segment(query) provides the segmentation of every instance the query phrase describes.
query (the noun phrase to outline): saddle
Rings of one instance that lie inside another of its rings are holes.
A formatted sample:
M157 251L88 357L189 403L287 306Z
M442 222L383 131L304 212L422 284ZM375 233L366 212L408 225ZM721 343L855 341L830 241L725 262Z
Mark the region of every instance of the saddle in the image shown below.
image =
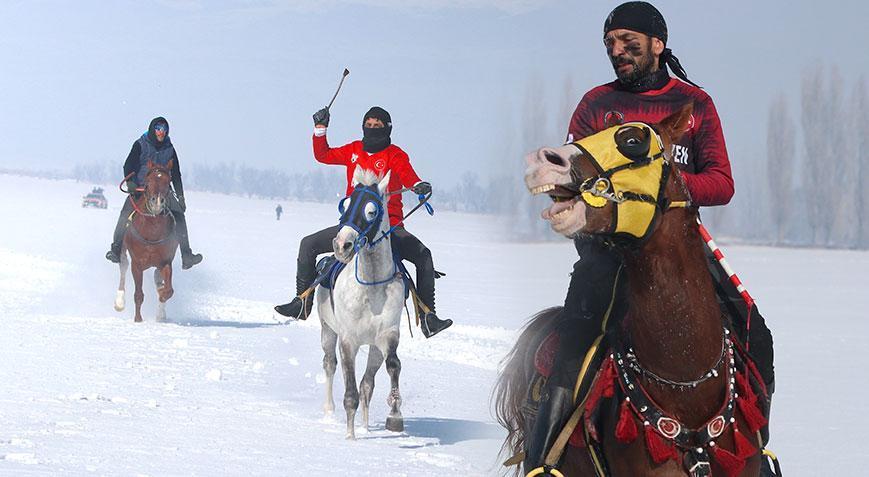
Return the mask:
M346 268L346 264L339 261L334 257L333 253L318 260L316 267L317 276L312 287L319 285L326 289L331 290L340 273ZM395 262L396 268L401 275L405 286L405 299L409 298L410 289L415 287L415 283L401 259ZM435 270L435 278L437 279L446 276L445 273Z
M316 265L317 277L312 286L319 285L326 289L331 290L340 274L347 266L335 258L333 253L318 260ZM408 272L402 263L399 260L396 264L396 268L401 275L405 286L405 300L409 297L410 286L413 286L413 282Z

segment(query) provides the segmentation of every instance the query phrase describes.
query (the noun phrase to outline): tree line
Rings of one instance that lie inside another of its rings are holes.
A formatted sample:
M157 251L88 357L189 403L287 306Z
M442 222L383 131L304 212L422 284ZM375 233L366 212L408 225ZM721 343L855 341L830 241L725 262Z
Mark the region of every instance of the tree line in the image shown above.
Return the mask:
M805 71L802 77L799 108L792 108L785 94L780 94L771 100L768 113L766 175L770 199L760 205L771 221L765 239L774 244L815 246L841 248L869 248L869 103L865 77L859 77L850 88L837 69L817 65Z

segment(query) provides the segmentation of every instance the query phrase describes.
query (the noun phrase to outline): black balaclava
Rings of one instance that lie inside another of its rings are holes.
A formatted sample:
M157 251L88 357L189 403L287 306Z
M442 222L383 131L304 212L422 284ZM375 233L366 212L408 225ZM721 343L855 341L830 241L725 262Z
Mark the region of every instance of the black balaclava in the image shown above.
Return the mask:
M367 153L372 154L379 152L387 148L391 143L390 137L392 129L391 115L381 107L375 106L370 109L365 115L363 119L363 148ZM369 128L364 126L364 122L370 118L378 119L384 124L384 128Z
M661 13L652 5L643 1L630 1L617 6L608 16L604 24L604 37L610 31L617 29L625 29L642 33L660 39L666 46L667 40L667 26ZM665 48L659 58L659 69L665 69L665 65L679 78L696 87L700 87L687 78L687 74L677 58L669 48Z
M157 117L152 119L149 125L147 133L148 140L157 148L161 148L165 145L171 144L169 137L169 127L168 122L165 118L161 117ZM164 124L166 128L166 136L162 142L158 141L154 130L156 125L161 123Z

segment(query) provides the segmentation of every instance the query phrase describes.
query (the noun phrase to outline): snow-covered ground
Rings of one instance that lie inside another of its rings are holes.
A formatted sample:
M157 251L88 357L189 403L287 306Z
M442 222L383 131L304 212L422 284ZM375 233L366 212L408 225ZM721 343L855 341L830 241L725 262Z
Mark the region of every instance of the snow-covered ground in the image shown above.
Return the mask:
M154 285L146 279L145 324L132 323L132 292L127 311L118 314L111 309L119 271L104 258L123 195L108 190L109 210L81 209L80 200L91 185L0 175L0 188L7 200L0 202L0 383L0 475L496 475L500 470L498 452L503 433L490 414L490 395L498 364L529 314L562 300L575 254L570 243L514 244L498 240L501 224L489 217L440 212L434 217L416 215L408 226L433 250L437 268L449 274L438 282L438 314L456 320L454 327L429 341L404 329L400 349L406 432L396 435L385 430L387 375L380 371L372 403L372 430L353 442L344 440L340 371L336 384L337 411L333 419L322 418L323 382L318 321L277 326L271 307L290 298L299 238L337 220L333 204L285 203L281 222L273 218L276 202L188 192L189 222L194 249L206 255L202 265L174 274L176 295L168 304L169 323L154 323ZM869 253L725 246L725 253L760 304L776 339L778 383L774 404L772 445L789 475L857 475L868 452L862 435L869 424L860 399L869 386L863 366L868 357Z

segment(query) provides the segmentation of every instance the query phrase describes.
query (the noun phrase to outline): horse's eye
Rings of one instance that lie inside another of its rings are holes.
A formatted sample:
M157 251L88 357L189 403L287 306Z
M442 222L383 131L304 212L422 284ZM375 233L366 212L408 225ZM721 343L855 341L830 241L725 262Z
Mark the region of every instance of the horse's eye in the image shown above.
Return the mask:
M376 218L377 212L376 205L375 207L374 203L369 202L365 207L364 212L365 210L365 216L367 221L371 222L372 221Z
M615 142L620 152L632 160L636 160L645 159L649 152L651 136L650 131L646 128L642 128L634 126L624 126L617 131L615 135Z

